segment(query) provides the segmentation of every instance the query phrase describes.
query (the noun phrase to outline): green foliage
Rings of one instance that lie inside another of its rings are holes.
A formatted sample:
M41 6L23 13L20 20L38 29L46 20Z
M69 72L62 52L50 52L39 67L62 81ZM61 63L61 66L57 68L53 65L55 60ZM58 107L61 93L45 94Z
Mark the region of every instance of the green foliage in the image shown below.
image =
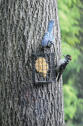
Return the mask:
M67 126L77 126L73 124L72 125L72 121L69 120L66 125Z
M78 20L80 19L79 7L78 9L77 4L78 6L80 2L77 0L61 0L63 1L59 0L58 3L59 12L60 24L62 37L62 41L65 42L69 43L71 45L75 45L75 44L80 42L78 37L77 37L79 34L80 29Z
M75 122L76 121L79 125L80 121L83 125L83 99L79 99L77 105L77 110L75 114L74 121Z
M64 97L65 97L64 101L64 105L65 119L66 121L73 118L75 114L76 110L77 98L76 94L76 90L70 86L64 85Z
M64 79L63 79L67 84L68 85L64 85L64 103L65 119L67 123L67 126L82 126L83 122L83 100L81 97L83 96L82 89L80 90L80 86L82 88L83 86L82 87L83 78L81 74L83 71L83 55L82 57L83 49L83 14L83 1L81 0L58 0L59 15L60 23L61 32L62 40L62 54L67 55L65 54L69 54L72 56L72 60L68 66L67 67L64 73ZM76 91L77 88L77 93ZM78 98L76 97L79 96Z

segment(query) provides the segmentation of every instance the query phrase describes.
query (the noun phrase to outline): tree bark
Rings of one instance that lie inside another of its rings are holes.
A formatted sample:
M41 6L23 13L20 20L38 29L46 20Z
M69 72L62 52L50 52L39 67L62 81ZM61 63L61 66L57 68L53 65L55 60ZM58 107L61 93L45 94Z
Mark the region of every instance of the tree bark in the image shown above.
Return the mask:
M62 126L64 123L63 101L62 88L62 82L60 79L59 83L46 84L37 87L33 85L32 80L32 70L31 57L32 51L36 51L40 46L42 38L47 28L48 22L50 19L54 19L55 23L54 29L55 41L55 49L57 56L57 60L59 59L61 54L60 43L60 33L58 16L57 9L57 4L56 0L2 0L0 3L0 28L0 62L0 114L0 126Z

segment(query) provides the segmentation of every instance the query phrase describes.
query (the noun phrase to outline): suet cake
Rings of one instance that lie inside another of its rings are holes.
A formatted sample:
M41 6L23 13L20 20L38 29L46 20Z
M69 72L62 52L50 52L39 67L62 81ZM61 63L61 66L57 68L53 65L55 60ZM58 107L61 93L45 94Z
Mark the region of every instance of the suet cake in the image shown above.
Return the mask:
M43 57L38 57L36 61L35 62L35 68L37 72L42 73L43 77L46 78L47 72L49 68L48 63L47 63L45 58Z

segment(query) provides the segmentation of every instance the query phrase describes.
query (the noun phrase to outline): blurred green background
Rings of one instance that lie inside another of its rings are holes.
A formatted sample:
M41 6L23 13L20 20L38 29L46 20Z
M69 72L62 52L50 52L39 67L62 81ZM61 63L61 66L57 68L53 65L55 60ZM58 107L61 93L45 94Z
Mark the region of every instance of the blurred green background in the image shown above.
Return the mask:
M62 40L61 42L62 50L62 54L69 54L72 56L72 60L65 71L63 75L63 79L64 101L64 106L65 118L66 126L83 126L83 41L82 43L83 39L83 1L81 0L58 0L58 10L60 23L61 35Z

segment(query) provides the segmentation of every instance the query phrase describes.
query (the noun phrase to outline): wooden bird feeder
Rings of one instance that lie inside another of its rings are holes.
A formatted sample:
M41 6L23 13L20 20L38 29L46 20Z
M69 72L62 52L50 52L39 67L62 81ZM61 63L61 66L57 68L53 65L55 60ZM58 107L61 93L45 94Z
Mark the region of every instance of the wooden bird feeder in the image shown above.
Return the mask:
M41 84L48 83L56 82L56 78L55 65L55 54L53 53L33 53L32 56L32 77L34 85L35 84L39 84L37 85Z

